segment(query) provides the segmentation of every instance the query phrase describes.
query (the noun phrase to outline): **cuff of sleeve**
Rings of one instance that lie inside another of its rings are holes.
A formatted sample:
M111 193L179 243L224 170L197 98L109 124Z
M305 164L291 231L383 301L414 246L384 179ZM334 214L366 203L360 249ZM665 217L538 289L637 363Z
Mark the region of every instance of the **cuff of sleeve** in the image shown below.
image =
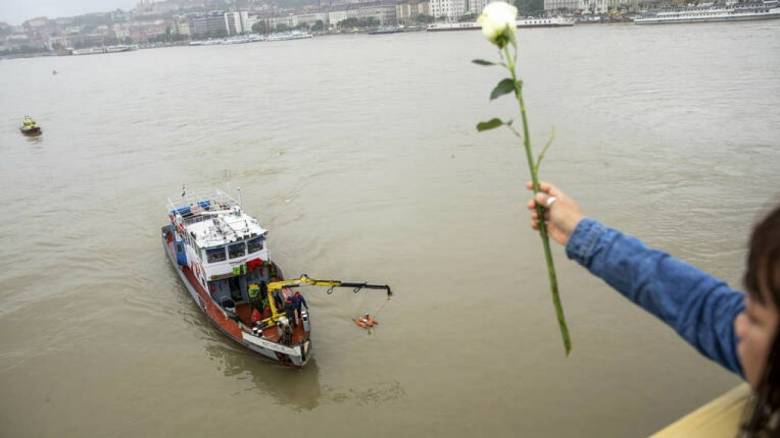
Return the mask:
M606 227L597 221L589 218L583 218L577 225L566 246L566 253L568 258L576 261L582 265L587 266L589 260L593 254L596 244L601 236L606 232Z

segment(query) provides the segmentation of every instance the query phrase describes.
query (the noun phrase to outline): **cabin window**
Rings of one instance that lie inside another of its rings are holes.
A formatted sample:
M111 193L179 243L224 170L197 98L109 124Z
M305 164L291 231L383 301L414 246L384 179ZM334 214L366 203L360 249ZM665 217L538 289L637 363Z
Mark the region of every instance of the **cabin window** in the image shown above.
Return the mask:
M246 254L245 246L244 242L239 242L241 243L230 245L228 248L229 258L231 259L243 256Z
M262 237L259 237L252 239L247 242L248 248L248 252L251 253L257 252L263 250L263 239Z
M225 247L219 247L217 248L206 249L207 261L209 263L214 263L226 260Z

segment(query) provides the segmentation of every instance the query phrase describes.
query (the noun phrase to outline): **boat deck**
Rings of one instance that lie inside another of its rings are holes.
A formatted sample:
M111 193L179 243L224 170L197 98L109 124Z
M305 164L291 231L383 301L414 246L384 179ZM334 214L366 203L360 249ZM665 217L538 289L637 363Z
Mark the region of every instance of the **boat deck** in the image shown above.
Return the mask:
M252 327L251 318L252 309L250 304L246 303L242 303L236 306L236 313L243 323L248 327ZM291 344L296 345L302 343L306 338L306 333L301 323L298 325L293 324L292 329L292 339ZM273 342L279 342L281 336L277 327L275 326L266 327L262 332L264 338ZM272 312L267 307L262 315L263 319L270 317ZM284 292L286 297L289 293L286 289Z
M247 302L236 304L236 314L244 325L251 330L252 325L251 320L251 305ZM184 266L181 269L191 286L206 300L205 296L209 294L201 286L189 266ZM302 343L307 339L307 334L302 325L292 325L292 338L290 344L295 345ZM263 330L263 337L269 341L278 343L281 338L279 331L276 326L270 326ZM234 330L228 330L228 334L233 337L237 341L241 339L241 329L233 324ZM169 254L169 258L175 252L172 234L166 243L166 249ZM205 310L211 320L219 325L219 321L215 320L215 316L219 311L215 310L212 312ZM288 288L283 288L282 293L285 299L294 293ZM262 316L264 319L271 316L270 309L267 308ZM213 304L213 308L216 309L216 304ZM175 265L175 260L171 260Z

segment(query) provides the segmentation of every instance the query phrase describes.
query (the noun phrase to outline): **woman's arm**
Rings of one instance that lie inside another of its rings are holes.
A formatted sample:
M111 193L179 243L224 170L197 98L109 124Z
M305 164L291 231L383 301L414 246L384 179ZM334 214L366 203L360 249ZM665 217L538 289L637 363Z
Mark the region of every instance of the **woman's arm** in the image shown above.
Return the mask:
M550 183L541 183L541 191L527 204L531 214L531 227L538 229L538 219L535 209L536 203L545 207L545 218L551 238L566 247L567 257L575 260L629 299L668 324L700 352L733 372L743 375L736 351L736 339L733 325L735 317L744 309L743 294L733 290L721 280L665 253L648 247L639 240L583 216L576 202Z
M743 375L736 353L736 340L733 323L737 315L744 309L743 294L733 290L721 280L663 252L648 247L639 240L603 225L595 220L584 218L577 225L566 246L567 257L575 260L629 299L671 326L681 336L700 352L733 372Z

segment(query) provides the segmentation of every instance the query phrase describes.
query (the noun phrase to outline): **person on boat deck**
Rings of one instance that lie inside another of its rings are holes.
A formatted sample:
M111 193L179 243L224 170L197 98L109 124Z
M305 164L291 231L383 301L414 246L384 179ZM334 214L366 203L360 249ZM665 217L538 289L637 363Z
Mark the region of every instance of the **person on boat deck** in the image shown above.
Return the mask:
M250 319L252 326L253 326L260 322L263 318L262 311L260 311L257 307L253 307L252 310L251 314Z
M267 284L265 281L261 281L259 285L260 289L260 296L264 306L267 306L268 302L268 289Z
M250 304L255 309L261 306L260 292L260 288L257 284L253 283L248 286L247 291L248 296Z
M289 323L282 320L276 322L277 332L280 341L284 344L290 344L292 339L292 330Z
M302 294L297 290L292 297L292 303L294 308L296 325L301 323L302 319L302 305L308 310L308 306Z
M293 324L295 321L295 311L292 299L292 297L287 297L285 301L284 302L284 311L287 317L290 324Z
M532 228L538 229L540 221L535 206L542 206L549 236L558 243L565 246L567 257L574 260L610 285L627 298L665 322L702 354L745 379L753 391L753 397L739 428L739 436L780 436L780 337L776 336L779 318L780 298L780 206L775 207L763 220L754 226L749 243L746 271L743 280L747 293L735 291L721 280L661 251L647 247L641 241L583 215L577 203L554 185L541 183L539 192L528 203Z
M258 308L259 312L265 316L267 312L270 312L268 306L268 300L267 296L261 296Z
M293 335L292 328L290 323L288 323L283 325L282 343L289 345L292 344L292 339Z
M284 304L285 300L281 290L279 289L278 289L273 292L273 297L275 305L276 305L277 311L281 312L284 308Z

